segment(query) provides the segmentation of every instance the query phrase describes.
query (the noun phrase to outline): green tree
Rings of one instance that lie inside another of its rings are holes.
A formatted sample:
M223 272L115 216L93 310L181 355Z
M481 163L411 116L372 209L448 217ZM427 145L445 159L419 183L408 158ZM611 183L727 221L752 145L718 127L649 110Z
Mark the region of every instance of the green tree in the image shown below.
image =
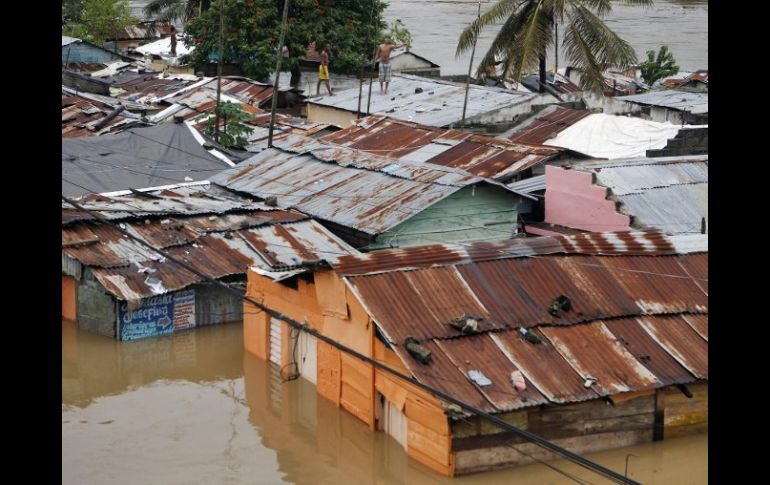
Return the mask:
M582 72L580 84L583 89L602 92L604 88L603 67L610 64L624 69L636 62L636 56L632 47L604 24L600 18L611 11L611 0L501 0L464 30L460 37L456 52L458 56L473 46L482 29L503 20L501 28L481 62L478 73L482 74L487 67L495 65L499 58L503 67L503 77L519 80L522 74L534 69L539 65L540 79L545 80L545 62L547 49L554 43L554 32L557 22L563 26L560 37L567 60ZM641 6L651 6L654 0L623 0L622 3Z
M396 44L403 44L406 48L407 51L410 51L412 43L412 39L411 34L399 18L392 23L390 27L390 31L388 35L392 40Z
M62 28L68 24L78 21L80 19L83 7L83 0L62 0Z
M385 4L382 0L291 0L285 42L289 50L289 58L282 61L282 69L289 70L295 69L304 55L309 42L315 41L319 49L328 42L331 46L330 69L332 73L355 73L361 69L364 59L371 57L386 25L381 19ZM224 0L223 62L237 64L245 75L263 81L274 70L279 37L283 0ZM185 30L185 43L196 46L188 59L195 67L207 62L215 62L218 58L219 2L212 2L211 8L189 21Z
M215 115L209 119L207 125L207 133L214 138L221 144L227 148L234 148L243 149L247 142L247 136L253 131L253 127L249 126L247 122L253 119L251 115L243 110L238 103L226 102L220 104L215 110L215 114L219 114L219 130L217 133L216 120Z
M647 84L651 85L656 81L662 78L673 75L678 73L680 68L676 63L672 53L669 51L667 46L663 45L660 48L656 58L654 49L647 51L648 60L639 65L642 77Z
M145 15L152 18L151 26L153 27L157 24L172 24L178 21L185 23L209 9L212 0L153 0L145 6L144 11Z
M62 29L63 34L83 39L101 46L115 31L135 24L137 20L131 16L127 0L82 0L82 2L72 2L67 10L69 17ZM65 22L65 9L63 4L63 22ZM78 10L78 3L81 5Z

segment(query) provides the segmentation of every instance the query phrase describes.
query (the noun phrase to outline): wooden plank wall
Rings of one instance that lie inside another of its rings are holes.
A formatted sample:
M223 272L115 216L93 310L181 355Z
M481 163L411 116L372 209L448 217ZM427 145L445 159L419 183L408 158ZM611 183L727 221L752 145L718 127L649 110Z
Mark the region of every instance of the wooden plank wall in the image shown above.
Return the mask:
M73 276L62 275L62 318L68 321L72 321L73 322L77 320L77 282Z

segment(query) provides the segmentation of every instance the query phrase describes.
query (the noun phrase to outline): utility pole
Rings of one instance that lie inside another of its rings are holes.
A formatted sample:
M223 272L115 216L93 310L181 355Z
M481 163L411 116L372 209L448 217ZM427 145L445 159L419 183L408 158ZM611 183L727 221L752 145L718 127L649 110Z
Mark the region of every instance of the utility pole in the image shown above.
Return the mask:
M467 105L469 93L469 86L470 82L473 63L475 53L475 49L478 37L478 35L474 41L471 55L466 83L465 95L461 123L461 127L465 121ZM481 0L478 0L477 22L480 17L481 4Z
M278 94L280 72L283 54L283 46L288 14L289 2L291 0L284 0L284 5L282 17L282 21L278 47L275 80L273 87L271 113L271 122L270 120L267 148L272 148L272 143Z
M554 74L556 75L558 72L558 50L559 46L558 39L558 23L554 18L555 38L555 63ZM554 79L556 79L555 77L554 75Z
M223 60L223 28L224 6L224 0L220 0L219 32L218 49L217 83L216 109L215 112L215 139L218 143L219 139L220 110L221 92L221 83Z

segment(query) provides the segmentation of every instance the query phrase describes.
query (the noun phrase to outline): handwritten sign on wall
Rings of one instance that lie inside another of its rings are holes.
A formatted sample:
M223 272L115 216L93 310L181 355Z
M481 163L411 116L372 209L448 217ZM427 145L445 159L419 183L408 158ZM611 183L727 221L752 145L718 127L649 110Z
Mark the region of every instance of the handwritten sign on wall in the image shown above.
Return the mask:
M195 296L194 289L161 295L143 300L141 306L130 310L126 302L119 302L118 311L118 324L120 340L133 340L173 333L175 329L183 329L195 327Z

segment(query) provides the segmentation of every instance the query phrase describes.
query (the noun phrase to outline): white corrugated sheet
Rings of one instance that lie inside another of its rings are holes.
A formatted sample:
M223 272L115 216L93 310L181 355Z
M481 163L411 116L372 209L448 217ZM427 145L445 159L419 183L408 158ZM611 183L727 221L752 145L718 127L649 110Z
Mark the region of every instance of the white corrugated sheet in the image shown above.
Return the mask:
M620 158L643 157L648 150L665 148L670 139L676 137L679 131L679 127L670 123L661 123L637 118L596 113L583 118L545 142L544 144L565 148L598 158L616 159Z
M163 57L171 57L171 41L169 36L141 46L136 48L135 51L144 55L157 55ZM177 56L188 54L194 50L194 46L187 46L182 39L181 36L177 36L177 41L176 50Z
M70 44L78 42L82 42L81 39L76 38L62 35L62 47L66 46Z

